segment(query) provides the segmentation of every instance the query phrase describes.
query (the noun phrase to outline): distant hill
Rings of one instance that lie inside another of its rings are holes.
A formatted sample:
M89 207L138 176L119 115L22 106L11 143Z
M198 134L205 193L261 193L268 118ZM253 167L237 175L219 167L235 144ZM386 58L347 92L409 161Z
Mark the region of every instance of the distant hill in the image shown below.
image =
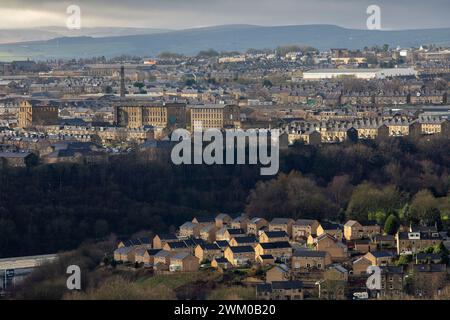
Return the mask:
M164 29L140 28L103 27L91 28L83 28L79 30L70 30L64 27L38 27L40 28L28 29L0 29L0 44L13 43L31 41L45 41L60 37L78 37L82 36L101 37L127 36L132 35L151 34L163 32L167 32L170 30Z
M348 29L332 25L312 25L267 27L247 25L228 25L224 26L191 29L176 31L163 31L151 34L145 34L95 38L91 36L58 38L49 40L0 45L0 60L13 57L22 58L58 58L87 57L104 55L109 57L124 54L154 56L164 51L169 51L189 55L193 55L202 50L212 48L219 51L241 51L251 48L273 48L280 45L290 44L311 45L322 50L337 47L343 47L355 49L367 46L388 44L392 46L411 47L425 44L450 45L450 28L391 31L377 31Z

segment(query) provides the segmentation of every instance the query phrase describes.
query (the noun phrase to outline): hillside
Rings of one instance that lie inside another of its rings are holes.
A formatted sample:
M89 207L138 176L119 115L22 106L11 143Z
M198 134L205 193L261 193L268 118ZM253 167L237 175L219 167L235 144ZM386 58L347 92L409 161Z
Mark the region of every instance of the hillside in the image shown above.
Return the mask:
M5 44L32 41L45 41L61 37L78 37L82 36L99 37L105 37L124 36L144 34L151 34L163 32L168 32L169 30L162 29L140 28L105 27L85 28L78 30L70 30L64 27L41 27L32 29L31 28L19 29L0 29L0 44Z
M336 47L359 48L367 46L388 44L392 46L410 47L425 44L450 45L450 28L442 29L430 29L391 31L378 31L347 29L331 25L314 25L266 27L246 25L229 25L222 26L172 31L141 35L114 36L95 38L91 36L75 37L64 37L49 40L0 45L0 60L16 58L58 58L87 57L103 55L112 56L127 54L153 56L163 51L169 51L192 55L203 49L213 48L220 51L245 50L249 48L273 48L280 45L291 44L310 45L322 50Z

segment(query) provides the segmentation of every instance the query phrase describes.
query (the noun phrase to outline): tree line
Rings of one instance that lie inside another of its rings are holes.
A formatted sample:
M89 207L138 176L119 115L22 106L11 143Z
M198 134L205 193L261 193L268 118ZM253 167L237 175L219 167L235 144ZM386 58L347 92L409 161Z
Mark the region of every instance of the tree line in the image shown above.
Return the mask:
M344 222L348 219L376 220L386 228L387 233L394 233L399 223L408 224L438 225L442 229L447 229L450 210L449 184L450 140L435 136L418 139L401 138L331 145L309 146L300 144L281 152L280 173L275 177L261 177L259 167L242 165L230 166L176 166L166 161L140 161L134 153L103 164L63 164L43 165L25 169L3 168L0 172L0 257L50 253L73 249L88 240L96 241L108 238L112 234L126 239L141 231L174 232L179 225L195 216L212 216L220 212L236 214L246 211L250 215L269 218L281 217L325 219Z

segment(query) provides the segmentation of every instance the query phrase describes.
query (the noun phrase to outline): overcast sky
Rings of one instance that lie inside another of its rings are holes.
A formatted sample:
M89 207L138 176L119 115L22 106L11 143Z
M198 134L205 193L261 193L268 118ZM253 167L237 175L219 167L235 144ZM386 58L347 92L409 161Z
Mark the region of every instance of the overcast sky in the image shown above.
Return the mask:
M352 28L366 28L366 8L372 4L380 5L382 29L403 29L449 27L450 0L311 0L127 0L75 0L71 1L59 0L0 0L0 28L27 28L39 26L65 26L67 6L73 4L80 6L82 13L82 26L86 27L103 26L144 27L176 29L207 26L229 24L287 25L312 24L332 24Z

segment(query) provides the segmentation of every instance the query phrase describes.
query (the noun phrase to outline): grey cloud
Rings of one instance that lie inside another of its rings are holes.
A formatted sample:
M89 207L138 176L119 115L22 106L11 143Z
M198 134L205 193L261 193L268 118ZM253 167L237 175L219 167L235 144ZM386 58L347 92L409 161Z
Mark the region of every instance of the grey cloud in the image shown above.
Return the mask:
M267 25L310 24L335 24L346 27L357 28L364 28L367 16L365 11L368 5L377 4L382 8L382 24L385 29L404 29L434 27L450 27L448 16L450 9L450 1L446 0L288 0L132 0L128 1L114 0L89 0L67 1L49 0L45 1L31 0L0 0L0 16L2 8L35 10L57 14L63 19L65 14L65 8L70 4L79 4L82 10L85 26L140 26L174 28L183 28L201 26L240 23ZM38 24L44 25L46 21L30 21L30 26Z

